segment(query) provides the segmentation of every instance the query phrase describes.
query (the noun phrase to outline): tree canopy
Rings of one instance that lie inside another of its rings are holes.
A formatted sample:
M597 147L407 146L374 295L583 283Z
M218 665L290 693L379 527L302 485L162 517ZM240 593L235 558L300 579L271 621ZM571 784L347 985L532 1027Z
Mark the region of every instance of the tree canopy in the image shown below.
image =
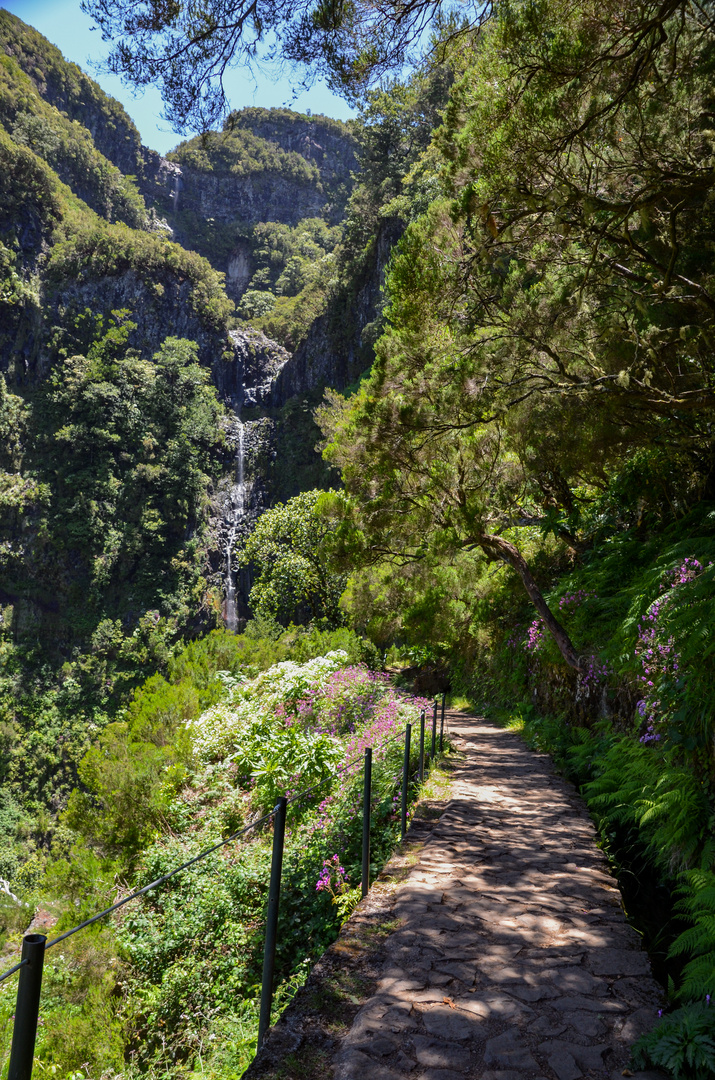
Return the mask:
M713 350L715 301L712 254L715 219L712 116L715 43L712 7L673 2L611 6L545 1L501 4L473 46L472 59L450 95L428 181L438 186L425 212L410 223L388 273L387 328L377 347L377 361L359 393L346 401L333 394L320 414L330 460L340 465L352 501L345 513L368 561L421 559L430 551L454 553L474 545L514 566L569 664L578 666L574 647L547 607L519 550L518 526L539 524L558 532L577 548L580 515L629 454L667 447L682 462L680 493L710 490L712 483Z
M299 495L265 512L258 520L255 527L238 554L239 565L252 565L256 577L250 593L250 603L255 615L284 622L325 619L333 627L341 625L345 620L338 604L348 577L331 569L327 556L327 547L333 526L329 519L321 514L318 504L324 493L314 490Z
M83 0L82 7L97 23L105 39L115 43L108 61L109 69L136 86L159 85L168 118L179 130L206 130L227 113L229 104L223 83L227 70L236 65L288 65L301 72L302 85L310 84L317 76L326 78L333 90L359 101L367 84L396 71L435 46L430 34L446 30L447 37L479 25L492 6L468 0L460 5L444 0L418 0L406 5L393 0L236 0L202 0L201 4L182 0Z

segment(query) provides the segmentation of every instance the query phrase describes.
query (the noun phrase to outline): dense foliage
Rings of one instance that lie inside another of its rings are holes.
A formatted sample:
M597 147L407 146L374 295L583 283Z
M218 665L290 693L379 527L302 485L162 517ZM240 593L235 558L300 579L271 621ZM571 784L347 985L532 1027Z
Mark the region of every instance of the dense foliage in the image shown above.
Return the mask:
M516 519L549 519L550 527L574 534L579 514L628 454L668 439L686 469L681 494L707 491L711 462L707 430L712 402L708 343L712 334L711 259L710 137L704 120L710 98L711 29L694 16L686 34L673 12L674 53L662 22L636 18L620 60L620 18L553 4L537 16L530 6L505 7L482 33L471 64L453 90L438 138L443 192L408 229L390 271L388 324L370 379L346 408L337 401L322 416L336 460L360 506L366 508L367 547L375 559L392 552L410 560L428 543L441 550L480 545L489 557L503 558L519 571L534 603L540 603L514 546L500 535ZM671 163L658 165L648 140L660 143L668 128ZM568 640L560 641L567 662L579 666ZM652 81L633 76L645 62L652 66ZM670 190L670 169L682 179L676 198ZM559 625L549 627L559 641Z
M331 627L340 625L344 620L339 604L348 576L333 571L330 562L330 523L320 511L321 491L314 490L295 497L284 504L278 504L262 515L239 553L239 564L253 566L254 580L250 595L251 606L258 616L279 620L284 623L304 617L303 621L323 620Z
M404 214L408 226L389 267L385 326L370 375L352 396L329 395L318 415L329 460L341 468L346 492L327 501L343 566L353 570L346 601L356 621L385 645L399 635L422 657L450 667L454 687L486 701L525 700L542 715L529 725L568 768L562 745L573 748L571 774L582 783L617 858L669 895L682 887L682 923L649 927L663 936L661 973L671 972L673 1002L681 1007L644 1045L640 1057L687 1077L712 1074L712 1023L699 1006L711 992L713 944L708 934L713 808L713 645L712 398L713 276L712 75L715 41L711 5L631 5L627 10L546 2L500 4L477 38L452 48L455 81L434 140L403 180L414 210L398 198L380 209Z
M341 236L340 226L328 226L321 218L305 218L295 227L273 222L260 223L254 228L251 239L253 264L257 267L238 306L238 314L251 325L258 328L288 349L295 349L306 336L312 324L325 308L327 296L335 273L333 252Z
M5 88L0 136L0 332L14 364L0 391L1 726L0 872L24 900L49 902L65 926L124 888L147 881L269 809L279 793L324 781L368 740L395 731L408 714L374 670L386 649L451 681L453 694L501 709L581 787L670 997L664 1022L636 1048L634 1060L691 1080L715 1076L715 959L714 730L715 522L713 507L713 82L715 35L712 4L510 2L483 9L483 26L437 18L430 26L432 63L367 95L355 126L361 164L342 225L334 212L348 188L330 185L299 144L313 119L284 111L242 110L223 129L179 146L175 160L217 183L236 176L257 191L266 176L326 195L322 211L296 224L204 221L181 210L176 223L217 266L239 251L251 273L236 316L295 349L315 332L321 356L336 358L344 382L373 366L342 395L330 391L317 413L329 468L315 464L312 390L284 406L265 472L274 504L243 543L238 562L251 569L254 619L240 637L209 629L220 612L209 511L222 465L222 412L205 372L225 347L230 304L208 263L144 229L133 183L109 167L95 144L32 89L54 78L70 103L80 87L45 50L33 75L24 36L0 71ZM53 960L42 1062L59 1070L237 1073L251 1054L269 838L262 832L132 908L131 915ZM355 779L348 769L324 801L292 807L285 925L300 921L304 952L280 958L284 997L349 909L357 862ZM182 4L143 24L121 61L143 79L151 48L196 29ZM371 31L360 4L334 23L336 48L355 32L346 81L380 68L401 32L372 55L361 51ZM389 756L377 766L380 858L393 838L397 764ZM207 104L200 70L194 82L168 84L169 101L186 116ZM193 319L187 341L166 328L148 348L146 310ZM96 281L142 295L136 311L104 310ZM323 12L302 46L315 59L331 13ZM2 901L7 941L22 928L22 910ZM30 355L43 377L32 387L19 376ZM42 353L25 343L44 318ZM326 144L346 131L319 118ZM124 3L102 4L108 29ZM402 12L408 29L430 5ZM72 1048L92 1047L87 1067Z
M134 228L145 228L148 224L145 204L134 183L100 153L86 127L48 104L40 97L31 79L10 56L3 54L0 58L0 122L18 145L29 147L39 156L90 206L108 220L121 220ZM11 17L4 10L0 15L0 20Z
M324 949L359 898L362 751L373 746L373 874L396 839L402 731L424 703L398 697L380 674L350 662L347 651L334 650L305 661L285 660L252 677L271 654L269 642L216 632L205 644L190 647L173 664L169 681L149 680L120 721L106 728L99 743L81 762L83 788L75 791L56 839L44 891L55 890L58 931L99 905L114 889L114 875L120 871L127 886L144 884L253 821L284 792L294 795L316 783L320 786L310 797L291 804L281 905L278 1007L305 976L306 966ZM48 956L43 1016L37 1054L45 1068L96 1075L109 1068L131 1075L197 1068L215 1077L242 1070L254 1053L264 913L270 857L270 834L265 828L249 833L135 903L118 923L76 939L61 953ZM6 1054L13 990L0 989ZM331 641L307 634L292 638L308 652ZM7 933L18 929L11 902L3 918ZM300 936L290 930L299 921Z
M66 61L60 51L36 30L3 8L0 12L0 45L2 52L12 58L5 71L14 71L17 64L31 81L38 94L72 123L71 132L81 140L86 140L86 133L79 133L73 122L92 132L92 139L97 150L120 169L126 183L131 176L140 174L141 140L137 129L118 100L110 97L74 63ZM44 113L35 100L28 100L25 83L20 82L13 90L7 84L3 91L10 96L7 103L11 105L19 99L23 106L30 104L31 113ZM59 122L53 113L53 125Z
M275 143L265 140L245 129L228 127L222 133L209 132L183 143L171 153L169 159L203 172L226 172L239 177L248 177L267 172L276 172L294 182L308 184L315 183L319 177L318 167L294 151L287 151Z

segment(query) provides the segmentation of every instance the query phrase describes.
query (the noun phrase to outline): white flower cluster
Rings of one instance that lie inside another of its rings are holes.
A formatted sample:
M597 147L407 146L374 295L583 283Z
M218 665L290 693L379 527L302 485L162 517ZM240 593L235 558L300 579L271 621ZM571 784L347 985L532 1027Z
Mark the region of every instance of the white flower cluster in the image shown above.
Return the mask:
M348 663L348 654L343 650L337 650L302 664L286 661L276 664L252 680L229 686L228 696L194 720L188 722L187 726L197 758L204 761L220 760L235 752L245 729L263 725L269 727L274 720L276 708L280 705L292 706L310 691L320 690L334 672Z

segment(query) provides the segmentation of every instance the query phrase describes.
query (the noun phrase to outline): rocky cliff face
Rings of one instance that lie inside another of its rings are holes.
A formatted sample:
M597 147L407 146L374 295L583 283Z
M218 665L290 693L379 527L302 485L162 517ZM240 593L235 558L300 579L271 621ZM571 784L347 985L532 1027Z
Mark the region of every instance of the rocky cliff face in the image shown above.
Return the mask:
M227 130L235 127L249 129L259 137L280 146L285 150L300 154L306 161L315 163L319 171L321 183L326 193L343 184L349 187L352 182L352 173L358 168L357 143L346 124L323 116L311 117L284 109L264 109L248 108L231 114L226 123Z
M149 278L139 270L129 269L117 274L86 279L63 280L59 286L50 286L43 292L44 326L71 327L83 311L128 311L136 328L130 334L128 345L148 357L152 356L167 337L187 338L197 343L199 359L206 367L211 366L226 353L231 355L225 327L216 323L195 303L193 282L167 268ZM44 375L48 359L46 350L39 349L37 374Z
M0 10L0 47L14 59L5 69L10 105L0 112L0 368L12 391L32 399L33 384L74 354L86 355L94 340L114 324L132 324L127 345L149 360L169 336L193 341L225 407L223 476L206 489L211 502L210 547L203 549L209 590L226 598L224 615L232 625L246 616L250 577L235 566L235 549L263 509L304 489L336 482L314 449L319 436L311 415L326 385L342 390L369 366L380 316L381 288L390 249L401 231L398 221L385 221L358 278L338 292L328 289L334 250L357 163L357 143L349 128L340 122L278 110L247 109L230 115L224 132L185 144L169 160L145 148L125 111L30 27ZM306 313L328 308L313 323L294 355L254 328L231 329L234 304L250 284L255 294L300 307L307 296ZM20 573L16 583L0 583L15 604L40 610L53 589L40 575L31 588ZM82 169L72 169L74 140L101 180L83 188ZM122 196L134 220L105 208ZM62 153L48 151L43 132L62 142ZM124 172L135 176L137 187L123 188ZM283 259L280 272L267 269L278 254ZM45 125L20 124L24 112ZM310 269L325 266L322 279L311 278Z
M236 222L249 225L264 221L276 221L294 225L305 217L320 217L325 206L325 198L316 183L301 182L268 171L247 177L238 177L228 173L202 172L183 165L175 180L171 178L173 186L171 193L173 212L169 220L173 223L178 211L189 211L205 221L210 220L226 224ZM192 238L189 230L176 221L177 238L189 243Z
M217 270L225 274L227 293L235 300L239 300L255 271L251 232L257 224L273 222L294 226L306 218L319 218L334 226L342 220L352 184L352 176L358 165L356 140L346 124L323 117L309 117L283 109L268 110L253 108L230 114L222 133L213 132L180 145L166 160L143 147L139 186L146 200L167 223L178 243L205 256Z
M212 368L213 378L223 401L239 415L248 410L270 405L275 381L281 370L290 359L290 354L259 331L248 329L230 331L229 336L232 348L230 352L226 351L214 361Z
M271 404L280 407L293 397L307 394L327 386L340 390L356 380L372 363L374 342L378 329L385 272L392 248L399 239L404 227L401 221L395 218L383 222L361 280L353 284L353 288L335 296L326 313L314 322L305 340L278 373L272 387Z

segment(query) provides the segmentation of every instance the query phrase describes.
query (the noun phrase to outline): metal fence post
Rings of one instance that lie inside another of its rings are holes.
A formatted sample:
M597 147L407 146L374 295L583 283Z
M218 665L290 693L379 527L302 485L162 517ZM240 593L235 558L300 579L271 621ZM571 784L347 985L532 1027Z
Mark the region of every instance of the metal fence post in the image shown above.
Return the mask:
M364 762L363 822L362 855L362 873L361 888L362 898L367 895L369 888L370 854L371 806L372 748L366 748Z
M31 1080L37 1029L46 939L44 934L30 934L23 937L21 959L27 962L20 969L8 1076L8 1080Z
M406 726L405 737L402 786L401 809L401 839L404 840L407 829L407 810L410 756L410 749L412 725L409 722Z
M285 797L280 797L275 809L271 872L266 923L266 929L257 1048L260 1049L269 1026L272 1003L279 903L286 821L287 801Z
M436 698L433 707L432 729L431 744L431 760L433 763L436 756L436 738L437 716L437 707L438 709Z
M443 751L443 734L444 730L445 708L445 704L446 696L445 692L442 693L441 712L440 737L440 753L444 752Z
M422 708L420 719L420 742L419 765L419 780L421 784L424 779L424 756L425 734L425 710Z

